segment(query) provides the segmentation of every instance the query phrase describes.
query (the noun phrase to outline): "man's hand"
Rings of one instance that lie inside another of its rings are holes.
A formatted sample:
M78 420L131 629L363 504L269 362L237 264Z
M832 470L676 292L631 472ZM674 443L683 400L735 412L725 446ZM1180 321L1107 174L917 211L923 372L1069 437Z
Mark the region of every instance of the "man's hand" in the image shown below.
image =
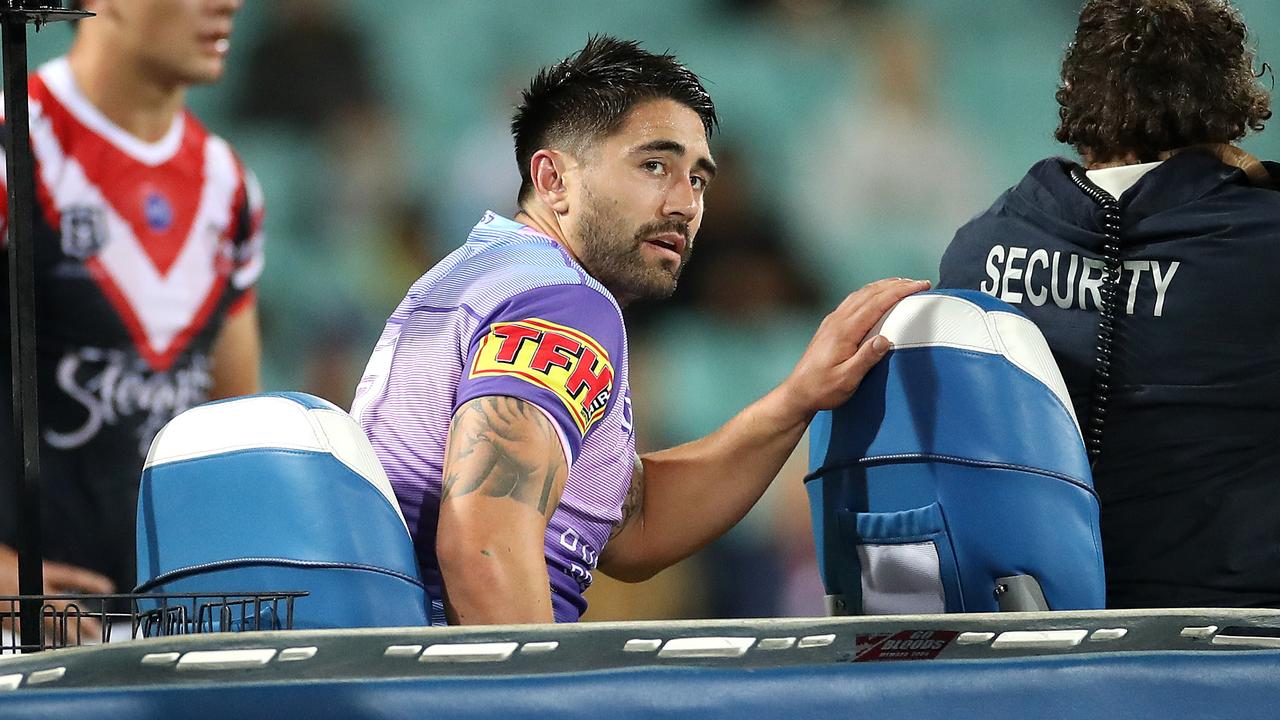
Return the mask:
M115 588L111 580L91 570L68 564L45 560L43 564L43 594L52 595L75 594L106 594L114 592ZM18 560L16 551L8 546L0 544L0 596L19 594ZM79 638L76 637L74 618L68 625L72 643L101 637L101 625L98 619L84 617L79 622ZM7 626L10 617L8 603L0 604L0 614ZM48 602L60 612L68 606L68 601ZM95 612L99 609L96 602L93 607L78 606L81 612ZM47 631L52 631L53 625L47 622ZM18 608L11 608L15 614Z
M850 295L823 320L806 350L789 377L776 389L801 421L806 424L816 412L835 408L849 399L867 373L889 350L889 342L883 336L865 337L889 309L905 297L930 288L930 282L904 279L886 279L871 283Z

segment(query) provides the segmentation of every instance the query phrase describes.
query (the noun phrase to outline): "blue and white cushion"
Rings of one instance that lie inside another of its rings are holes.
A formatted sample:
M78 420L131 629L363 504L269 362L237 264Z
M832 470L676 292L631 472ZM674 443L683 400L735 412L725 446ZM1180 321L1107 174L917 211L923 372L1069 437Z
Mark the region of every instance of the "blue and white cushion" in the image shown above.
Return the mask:
M844 406L818 415L810 427L810 474L807 483L822 574L828 593L854 613L914 613L997 610L994 578L1027 574L1037 578L1052 609L1102 608L1104 600L1097 503L1081 433L1067 391L1047 344L1033 323L1006 303L973 291L936 291L905 298L871 332L885 335L894 345Z

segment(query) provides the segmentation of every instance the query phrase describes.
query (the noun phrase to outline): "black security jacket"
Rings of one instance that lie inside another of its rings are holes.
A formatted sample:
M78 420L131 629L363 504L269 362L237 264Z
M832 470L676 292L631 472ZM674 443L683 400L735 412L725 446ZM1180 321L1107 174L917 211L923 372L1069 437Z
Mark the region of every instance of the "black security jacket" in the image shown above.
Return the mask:
M1112 382L1105 398L1102 449L1093 473L1102 508L1101 522L1110 607L1280 606L1280 192L1251 185L1243 172L1207 154L1178 154L1150 172L1120 198L1120 258L1123 262L1117 293ZM987 211L960 229L941 260L940 286L980 289L1012 303L1040 326L1061 368L1082 426L1098 412L1093 398L1104 238L1102 207L1071 179L1072 162L1053 158L1037 164ZM1280 165L1265 164L1273 178L1280 177Z

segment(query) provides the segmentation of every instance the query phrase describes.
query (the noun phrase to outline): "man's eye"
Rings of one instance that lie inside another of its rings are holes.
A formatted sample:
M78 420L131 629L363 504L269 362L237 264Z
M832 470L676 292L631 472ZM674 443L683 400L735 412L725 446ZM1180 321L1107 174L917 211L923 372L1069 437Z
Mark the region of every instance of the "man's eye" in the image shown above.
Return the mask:
M645 161L642 167L648 171L656 174L661 173L665 170L665 166L661 161L655 160Z
M691 176L691 183L694 188L699 189L705 189L707 183L706 179L700 176L693 175L695 176Z

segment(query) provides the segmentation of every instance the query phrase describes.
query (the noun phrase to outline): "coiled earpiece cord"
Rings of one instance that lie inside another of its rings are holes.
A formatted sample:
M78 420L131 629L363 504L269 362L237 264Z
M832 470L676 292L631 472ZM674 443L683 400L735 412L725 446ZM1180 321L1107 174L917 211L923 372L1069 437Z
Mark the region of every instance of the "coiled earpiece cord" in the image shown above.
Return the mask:
M1082 169L1077 167L1072 170L1071 176L1076 185L1102 208L1104 241L1103 250L1103 276L1100 291L1101 301L1099 311L1100 317L1095 348L1096 354L1090 412L1085 435L1085 442L1091 465L1096 464L1101 451L1109 398L1111 392L1113 353L1116 331L1116 305L1121 272L1120 245L1121 218L1117 199L1089 180Z

